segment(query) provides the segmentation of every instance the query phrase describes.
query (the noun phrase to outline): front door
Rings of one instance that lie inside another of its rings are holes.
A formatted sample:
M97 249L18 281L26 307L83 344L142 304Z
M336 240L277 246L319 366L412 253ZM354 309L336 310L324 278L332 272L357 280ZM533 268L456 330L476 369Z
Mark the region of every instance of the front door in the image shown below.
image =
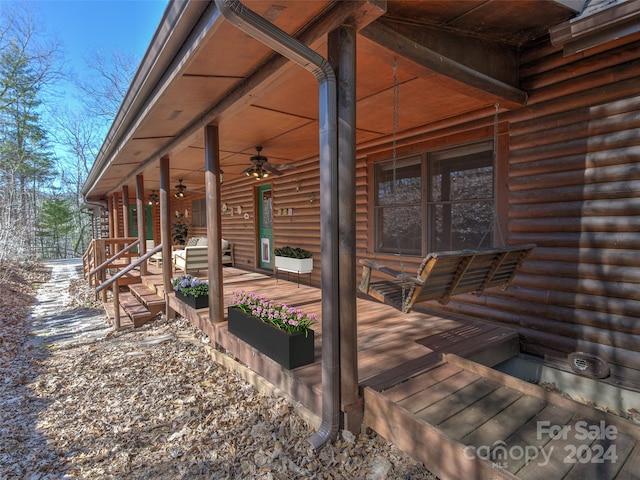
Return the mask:
M272 270L273 266L272 223L273 218L272 209L272 192L271 185L258 186L258 202L257 209L258 213L259 247L259 268Z
M137 213L137 209L135 204L129 204L129 231L131 237L138 237ZM152 214L152 209L151 205L144 205L145 208L144 217L146 225L146 240L153 240Z

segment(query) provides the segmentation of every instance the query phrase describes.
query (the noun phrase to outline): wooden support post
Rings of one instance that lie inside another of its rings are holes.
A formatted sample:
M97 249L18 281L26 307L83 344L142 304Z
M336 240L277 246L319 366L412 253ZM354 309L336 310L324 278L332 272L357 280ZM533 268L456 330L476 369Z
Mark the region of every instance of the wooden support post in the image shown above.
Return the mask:
M104 289L100 292L101 296L101 302L104 304L106 304L108 300L107 297L107 289ZM101 284L103 280L104 282L104 279L101 279Z
M95 254L95 263L94 267L102 264L106 259L106 243L104 239L100 239L96 241ZM106 279L105 269L103 269L96 273L96 286L102 284ZM101 300L103 304L107 304L107 288L100 291L101 296Z
M118 194L115 192L111 194L111 208L112 206L111 214L113 222L113 231L109 238L118 238L122 237L120 227L120 213L118 208L119 202ZM117 243L108 243L109 253L110 256L115 256L122 247L122 245Z
M113 227L113 233L111 236L112 238L116 238L120 237L119 219L118 208L118 198L116 192L111 195L112 200L112 204ZM112 256L115 252L111 252Z
M139 249L140 257L146 253L146 241L147 235L146 228L144 198L145 194L144 187L144 179L142 174L138 174L136 177L136 191L137 227L139 243ZM140 266L140 275L147 275L147 262L145 261Z
M171 254L171 226L169 214L169 181L170 165L168 156L165 156L160 159L160 189L159 193L160 207L160 218L161 240L163 246L162 251L162 267L164 292L171 292L171 281L173 266Z
M122 211L123 231L123 237L127 238L130 237L130 226L129 203L129 195L128 186L124 185L121 192ZM131 258L127 257L125 260L127 264L131 264ZM125 248L126 246L124 243L120 248Z
M128 186L124 185L121 192L122 204L123 231L123 237L130 237L129 218L129 195Z
M119 290L118 281L116 280L113 284L112 290L113 294L114 318L114 326L115 330L119 330L121 328L120 313L119 294ZM106 292L106 289L102 290Z
M107 196L108 224L108 235L111 239L115 234L115 230L113 214L113 197L110 195Z
M355 165L356 123L356 33L353 27L344 26L330 32L328 40L328 59L335 72L339 91L337 108L338 118L338 198L339 252L340 365L340 376L341 408L344 415L344 428L357 435L360 431L364 413L362 400L359 396L356 299L354 284L356 276L355 233L355 213L356 169Z
M209 307L209 317L212 322L224 322L224 304L222 272L222 251L221 242L222 236L220 190L220 167L218 125L206 125L205 130L205 173L208 252Z

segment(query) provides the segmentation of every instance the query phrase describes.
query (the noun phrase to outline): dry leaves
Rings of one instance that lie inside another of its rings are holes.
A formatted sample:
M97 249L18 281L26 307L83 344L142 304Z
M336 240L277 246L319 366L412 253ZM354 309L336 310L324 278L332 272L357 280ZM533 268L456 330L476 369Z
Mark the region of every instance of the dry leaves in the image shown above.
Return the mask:
M63 345L56 348L26 348L24 340L12 349L19 353L1 363L2 379L0 383L0 478L58 479L63 478L246 479L338 478L359 479L434 479L425 468L373 433L354 437L347 432L319 452L314 451L307 440L313 432L287 401L261 394L239 377L214 363L201 339L202 334L184 319L174 321L158 320L139 329L112 333L103 340Z
M28 326L25 320L29 313L31 305L35 298L35 290L39 284L48 280L50 271L39 264L31 262L16 263L12 262L0 264L0 289L2 293L0 297L0 367L11 359L16 356L19 347L28 333Z

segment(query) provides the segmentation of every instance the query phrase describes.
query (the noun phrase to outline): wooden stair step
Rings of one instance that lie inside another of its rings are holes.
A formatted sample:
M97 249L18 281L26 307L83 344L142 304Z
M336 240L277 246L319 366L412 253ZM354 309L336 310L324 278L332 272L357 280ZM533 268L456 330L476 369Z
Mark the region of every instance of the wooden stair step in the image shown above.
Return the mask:
M147 308L153 306L160 305L164 308L165 302L163 297L159 296L155 290L149 286L141 283L139 284L134 284L129 286L129 289L133 295L137 297Z
M120 325L119 330L124 330L128 328L133 328L134 326L133 322L128 316L121 305L120 307ZM108 324L115 326L115 310L114 306L112 302L109 302L103 305L108 318Z
M150 313L151 317L155 317L159 313L165 308L166 303L164 298L157 294L156 290L148 285L140 283L142 284L129 285L129 290L146 308Z
M120 305L127 315L132 320L135 327L138 327L143 325L153 318L158 312L154 313L145 306L131 293L122 292L119 296Z
M142 284L146 286L151 290L155 292L159 297L164 298L164 287L163 280L160 275L150 275L142 277ZM174 291L170 288L170 292Z

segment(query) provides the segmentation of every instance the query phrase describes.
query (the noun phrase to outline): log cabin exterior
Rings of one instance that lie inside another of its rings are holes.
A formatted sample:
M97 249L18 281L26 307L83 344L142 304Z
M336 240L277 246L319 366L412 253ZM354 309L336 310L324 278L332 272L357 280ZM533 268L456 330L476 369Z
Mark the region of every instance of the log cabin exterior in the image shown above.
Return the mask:
M147 236L168 253L171 221L189 221L191 235L232 240L236 267L257 272L273 272L273 248L290 245L310 250L315 258L310 283L321 288L333 310L354 309L360 270L354 267L359 259L371 258L413 274L427 252L489 245L536 244L508 290L453 297L447 305L428 304L430 310L462 314L517 330L521 354L561 370L592 376L590 360L609 369L598 382L640 392L640 245L638 192L640 188L640 1L546 1L502 2L497 0L350 2L312 1L244 2L252 11L329 60L338 78L338 165L335 190L322 182L322 93L312 75L230 23L221 13L228 1L170 3L83 190L88 202L101 205L94 218L107 217L108 237L130 236L131 206L142 210L151 191L160 193L160 203L148 206L152 221ZM257 145L281 174L257 181L245 175ZM340 272L340 294L327 292L328 267ZM209 314L214 321L224 321L221 303L213 299ZM214 250L210 257L212 286L220 282ZM185 199L172 197L179 180L188 187ZM336 237L322 235L327 220L336 224ZM403 195L386 190L399 180ZM455 181L468 182L456 192Z

